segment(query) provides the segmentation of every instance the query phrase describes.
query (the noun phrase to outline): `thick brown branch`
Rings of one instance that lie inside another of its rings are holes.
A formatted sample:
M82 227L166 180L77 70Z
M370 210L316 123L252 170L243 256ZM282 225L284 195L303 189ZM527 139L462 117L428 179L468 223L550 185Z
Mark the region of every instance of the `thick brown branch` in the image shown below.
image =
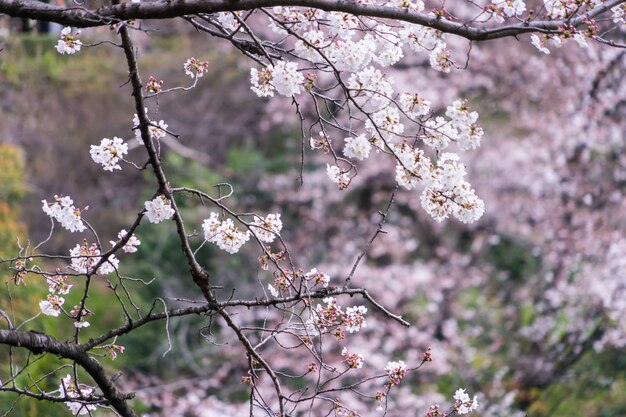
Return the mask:
M132 398L134 394L125 394L119 391L107 377L103 369L97 361L89 355L85 349L81 346L62 342L50 336L43 334L34 332L14 330L0 330L0 344L25 348L36 354L40 354L45 352L60 356L66 359L73 360L83 368L90 375L112 407L122 416L127 417L137 417L136 413L127 405L126 400Z
M481 41L513 36L525 33L535 32L556 31L566 23L575 26L582 24L585 19L591 19L626 1L626 0L610 0L577 17L565 20L540 20L496 27L489 27L452 21L431 16L425 13L408 12L404 9L356 3L352 1L337 0L181 0L115 4L92 10L77 6L68 8L51 5L33 0L0 0L0 12L12 16L51 21L66 25L78 27L94 27L135 19L165 19L197 14L212 13L226 11L249 10L275 6L295 6L315 8L327 11L338 11L359 15L405 21L434 28L446 33L455 34L470 40Z

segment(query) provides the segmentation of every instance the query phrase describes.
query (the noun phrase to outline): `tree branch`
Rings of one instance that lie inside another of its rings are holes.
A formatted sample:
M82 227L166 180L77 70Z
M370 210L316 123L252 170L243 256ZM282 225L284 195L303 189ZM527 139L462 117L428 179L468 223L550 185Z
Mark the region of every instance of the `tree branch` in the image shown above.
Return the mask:
M55 22L65 25L77 27L94 27L112 24L134 19L166 19L190 15L233 11L252 10L266 7L281 6L293 6L315 8L327 11L338 11L357 15L406 21L460 36L470 40L483 41L519 35L525 33L558 31L565 23L577 27L587 19L591 19L626 1L626 0L609 0L576 17L567 19L528 21L497 27L488 27L447 20L424 13L409 12L404 9L356 3L351 1L331 0L181 0L115 4L92 10L80 6L72 7L64 7L51 5L35 0L0 0L0 12L13 17L21 17Z
M27 331L11 330L0 330L0 344L24 348L29 350L35 354L40 354L45 352L60 356L74 361L82 367L90 375L112 407L123 417L137 417L136 413L127 405L126 400L134 397L134 394L126 394L119 391L107 377L104 370L96 360L90 356L85 348L79 345L62 342L50 336L40 333Z

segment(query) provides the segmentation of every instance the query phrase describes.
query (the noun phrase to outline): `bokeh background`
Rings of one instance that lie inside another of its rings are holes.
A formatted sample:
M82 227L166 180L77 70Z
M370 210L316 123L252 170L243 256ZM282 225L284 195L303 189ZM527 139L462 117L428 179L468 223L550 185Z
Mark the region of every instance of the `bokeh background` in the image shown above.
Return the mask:
M540 55L529 43L513 39L473 45L469 67L446 75L432 70L423 56L408 56L392 71L397 83L430 99L437 113L458 97L467 98L485 132L482 148L463 154L473 186L486 203L486 215L470 227L451 220L438 225L421 209L416 193L399 191L383 234L379 236L352 281L369 289L385 305L413 323L408 331L371 312L367 328L350 342L364 354L371 369L382 369L390 356L416 364L429 346L435 360L401 384L390 415L424 415L431 403L446 403L458 386L478 394L481 405L477 415L487 417L621 417L626 415L626 125L626 53L593 45L587 50L571 47ZM359 166L359 174L348 189L340 192L326 177L327 155L310 151L306 140L304 162L299 122L289 99L259 100L249 89L249 62L224 42L211 40L174 23L156 25L149 34L135 33L143 78L152 75L172 86L189 84L181 66L190 55L210 61L210 70L190 93L164 95L153 109L180 138L162 143L165 169L173 184L213 192L215 184L228 180L236 190L229 203L240 211L282 212L283 236L303 268L318 267L339 284L371 236L395 186L392 162L376 156ZM18 31L21 22L2 22L12 29L4 31L0 56L0 257L14 256L21 245L46 239L51 225L41 209L41 200L70 194L78 207L90 206L84 215L106 242L127 226L156 188L149 174L129 168L106 175L90 159L88 149L105 137L121 136L133 143L132 120L133 110L122 51L107 45L85 50L70 58L55 53L56 35ZM197 318L171 322L172 351L162 357L168 346L162 323L150 325L118 340L127 350L109 365L112 373L123 369L123 385L138 392L136 404L146 415L198 417L244 414L249 389L239 383L247 368L240 351L219 346L233 339L217 322L211 326L218 344L210 344L198 332L206 323ZM156 297L199 299L181 256L172 224L138 228L137 236L142 242L139 252L121 266L122 273L154 282L134 285L136 303L147 308ZM226 294L235 287L240 295L259 296L270 279L259 266L252 246L233 257L205 245L199 257ZM11 272L3 268L0 301L4 307L11 297L16 316L23 320L35 314L47 291L45 283L27 279L25 286L14 287ZM120 312L113 308L105 282L98 282L90 304L95 316L85 333L96 335L120 322ZM66 407L2 395L0 413L18 416L69 416ZM65 253L77 243L71 234L58 230L43 248L48 253ZM197 229L211 209L180 199L189 227ZM63 338L72 323L42 317L31 327ZM299 365L279 351L273 359L285 370L297 370ZM52 359L44 357L30 368L32 375L50 370ZM111 37L107 30L84 31L85 40ZM145 160L141 148L135 146L128 157L141 165ZM459 41L456 51L461 62L468 46ZM344 138L339 135L330 138L340 150ZM0 357L6 360L7 350L0 347ZM298 181L302 164L304 183Z

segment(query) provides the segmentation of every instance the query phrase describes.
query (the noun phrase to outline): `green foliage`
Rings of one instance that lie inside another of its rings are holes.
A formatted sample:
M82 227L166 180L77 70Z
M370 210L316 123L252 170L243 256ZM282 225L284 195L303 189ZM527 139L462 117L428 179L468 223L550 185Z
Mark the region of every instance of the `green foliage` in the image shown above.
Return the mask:
M615 350L600 353L588 352L562 380L539 392L536 401L532 403L528 410L529 415L535 417L550 417L557 416L580 417L623 417L626 413L626 359L623 352Z
M15 146L7 144L0 144L0 185L0 232L0 256L14 256L18 249L17 244L17 238L25 242L26 227L19 219L19 207L18 203L24 194L24 160L21 150Z
M496 245L492 245L486 258L499 270L508 272L509 276L512 280L518 281L530 276L538 271L540 264L539 260L527 246L510 238L502 237L500 242Z
M15 88L21 88L26 85L31 88L49 84L58 88L62 87L67 95L79 94L86 85L91 89L97 91L103 91L110 88L114 79L119 75L124 67L118 54L98 55L82 51L70 57L59 54L55 49L56 38L47 35L31 34L10 37L5 46L5 59L0 60L0 78Z

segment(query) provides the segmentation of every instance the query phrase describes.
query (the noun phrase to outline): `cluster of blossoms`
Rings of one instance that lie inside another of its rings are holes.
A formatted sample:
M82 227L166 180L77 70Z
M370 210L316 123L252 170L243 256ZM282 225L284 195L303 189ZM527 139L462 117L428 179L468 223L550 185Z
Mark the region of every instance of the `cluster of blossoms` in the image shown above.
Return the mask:
M171 219L174 215L174 210L171 206L171 201L164 196L160 195L152 200L146 201L144 205L145 207L145 214L149 221L154 224L157 224L163 221Z
M406 365L403 361L399 360L400 361L392 361L387 364L384 369L387 374L387 384L390 386L400 385L399 384L406 374Z
M470 223L479 219L484 214L484 202L476 196L468 182L464 180L465 172L464 166L458 162L458 155L450 153L443 153L438 160L436 169L434 171L433 180L430 187L425 189L421 196L422 207L437 221L441 221L447 218L451 214L459 220L465 223Z
M59 54L73 54L79 51L82 47L82 43L77 37L80 33L79 31L73 34L70 27L64 27L61 32L61 36L57 43L55 47Z
M423 98L417 93L413 94L405 93L401 93L398 99L398 103L400 107L404 113L408 117L413 120L425 116L429 114L431 109L431 102Z
M325 332L334 327L337 327L336 337L343 338L343 330L338 327L345 326L347 331L351 333L357 332L366 326L364 315L367 313L367 308L363 306L353 307L348 307L345 312L342 309L337 303L336 299L332 297L327 297L322 300L326 305L319 304L312 310L312 316L310 321L318 327L321 332Z
M362 354L358 353L349 353L347 348L345 346L342 350L341 354L349 368L354 369L359 369L363 366L364 358Z
M562 46L561 38L557 36L545 34L540 37L535 34L531 34L531 41L532 45L536 47L540 51L545 54L550 54L550 50L547 46L552 46L558 48Z
M345 145L343 151L343 153L346 157L361 160L368 159L372 146L367 136L363 134L354 137L348 137L344 139Z
M91 145L90 154L93 161L102 165L105 171L112 171L116 169L121 170L121 168L118 162L123 156L128 154L128 145L121 138L115 137L113 139L103 138L99 146Z
M118 345L111 343L113 344L109 344L102 347L105 351L107 355L111 360L115 360L117 357L118 353L123 354L125 349L124 346Z
M90 323L84 320L84 318L92 316L93 312L79 305L75 305L70 311L70 316L73 318L78 318L80 315L80 321L74 321L74 325L76 328L89 327Z
M149 93L152 93L157 94L162 91L163 86L165 81L161 80L157 81L157 79L153 76L149 76L147 83L146 81L145 91Z
M340 189L344 189L347 188L350 182L350 177L348 171L342 171L338 166L334 165L327 164L327 174L332 182L338 184Z
M272 243L279 234L283 225L280 219L281 214L268 214L265 219L255 215L254 220L250 225L250 229L259 240L266 243Z
M556 0L543 0L545 9L548 14L551 18L558 19L564 19L569 17L580 10L580 3L585 3L583 2ZM602 0L591 0L591 3L596 4L602 2Z
M289 291L290 288L295 288L299 280L313 283L311 287L319 285L325 288L328 287L330 280L330 276L326 273L319 272L316 268L312 268L309 272L304 273L303 269L299 269L294 271L278 268L274 273L274 286L268 284L268 289L273 296L277 297L281 291ZM278 254L271 254L272 261L276 263L280 262L283 252L279 252ZM267 261L269 258L265 255L259 259L264 270L268 269Z
M337 300L332 297L327 297L322 300L327 305L318 304L315 309L312 310L312 322L319 327L320 331L323 332L332 327L339 326L343 323L343 316L344 314L340 306L337 305Z
M455 403L454 407L455 411L459 414L466 414L470 413L474 411L478 408L478 401L475 395L472 400L464 389L459 389L455 392L454 397Z
M155 122L150 119L150 125L148 129L150 134L150 140L157 140L162 138L166 136L166 132L168 125L162 120ZM141 145L143 142L141 135L139 118L137 114L134 114L133 121L133 129L135 133L135 138ZM148 109L146 107L146 115Z
M217 19L224 29L231 31L235 31L239 26L238 20L234 16L241 16L241 11L237 11L233 12L221 12L217 14Z
M42 200L43 205L42 208L47 215L56 220L66 229L72 232L82 232L87 228L83 223L81 217L81 211L73 205L73 201L69 196L61 197L55 195L55 201L49 204L46 200Z
M291 288L296 288L298 280L303 281L312 281L314 286L319 285L327 287L331 277L325 273L318 272L316 268L311 269L310 271L306 273L301 269L295 270L295 271L278 268L274 273L274 284L276 288L270 285L267 287L274 296L278 296L278 291L287 291ZM280 262L284 252L280 252L277 254L271 254L272 261L276 263Z
M126 253L133 253L137 252L137 248L142 242L133 234L126 243L123 247L123 251ZM127 235L127 231L123 228L118 234L118 239L121 240ZM114 241L109 241L113 246L117 243Z
M210 215L209 219L204 220L202 226L204 233L204 237L206 241L216 244L219 248L231 254L237 253L240 249L250 238L250 231L243 232L239 230L231 219L219 220L219 215L213 212ZM275 235L271 233L272 241ZM282 223L279 224L282 228Z
M350 98L367 116L364 122L366 132L345 138L343 153L348 159L367 160L374 146L382 150L391 150L398 160L396 178L399 184L408 189L414 189L419 182L426 187L421 199L423 207L439 222L452 215L464 222L473 222L483 215L484 205L461 175L455 183L445 176L448 172L452 153L435 165L423 151L406 144L402 116L422 124L424 133L419 137L425 144L438 152L447 148L452 141L463 151L479 147L484 132L477 122L478 114L468 110L466 100L457 100L447 108L446 116L427 119L431 112L431 103L417 94L403 93L396 96L394 89L394 79L373 66L388 67L403 58L403 45L413 50L429 52L432 66L441 71L449 71L452 64L442 33L431 28L405 23L400 30L377 23L369 28L354 16L338 12L308 11L297 8L277 7L272 10L281 23L271 27L278 33L286 34L290 31L297 34L296 55L315 64L317 68L323 70L331 64L335 70L350 72L346 85ZM279 61L260 70L251 68L251 89L260 97L274 96L274 91L289 98L302 91L305 78L298 70L296 62ZM348 188L351 180L351 168L346 169L337 164L327 164L327 176L342 189ZM494 0L494 5L502 8L506 14L514 16L525 11L525 3ZM398 7L420 12L424 9L423 2L388 2L387 7ZM311 148L329 150L330 141L311 138Z
M448 414L441 410L439 404L435 404L430 406L427 413L424 417L446 417L447 415Z
M420 182L426 186L421 196L421 202L424 209L437 221L441 221L452 215L463 222L470 223L480 218L484 212L484 202L476 196L474 191L464 178L466 174L465 167L458 162L458 155L451 153L442 153L435 166L421 149L413 148L407 144L395 147L394 152L399 161L396 167L396 179L398 184L409 190L414 189Z
M40 301L39 306L43 314L54 317L58 317L62 310L62 306L65 301L65 299L56 294L64 295L68 294L72 286L66 283L67 279L67 276L58 273L47 278L49 289L49 294L46 300Z
M66 283L68 277L57 272L57 274L47 278L47 282L49 287L49 292L52 294L58 293L59 294L68 294L70 289L71 289L72 285Z
M88 399L95 393L95 388L82 384L78 387L72 379L70 374L63 378L59 387L60 398L64 398L77 399L77 398ZM91 411L96 410L97 406L92 403L76 401L68 401L64 403L66 404L73 416L74 415L91 415Z
M486 10L491 13L493 17L496 22L501 23L507 18L518 16L522 14L526 11L526 5L524 0L492 0L492 5Z
M58 317L63 310L62 307L66 299L56 294L64 295L68 294L72 286L66 283L67 280L67 276L61 274L57 270L57 274L47 278L50 293L45 300L40 301L39 306L43 314L49 316ZM92 315L87 310L83 309L84 314L82 314L80 320L73 323L76 328L88 327L91 324L81 318ZM78 317L79 306L75 306L70 312L70 317Z
M43 314L54 317L58 317L62 310L62 306L66 300L64 298L53 294L49 294L46 300L39 301L39 306Z
M310 280L314 281L315 285L322 285L323 287L327 287L330 281L330 277L328 274L324 273L318 272L316 268L313 268L303 276L306 280Z
M199 78L203 77L204 73L208 71L209 64L208 61L201 61L193 57L191 57L185 62L183 67L186 75L188 75L192 78Z
M274 14L288 29L297 33L295 48L296 55L321 67L328 67L330 63L336 70L354 73L351 79L349 88L361 94L369 89L362 86L357 88L359 81L356 74L361 72L364 77L380 75L380 71L368 65L374 63L386 68L396 63L404 56L403 49L404 44L415 51L430 53L430 62L436 70L449 72L453 64L441 31L406 22L400 31L375 21L367 21L364 27L356 16L339 12L326 13L320 10L301 10L297 8L274 7ZM301 93L305 78L298 70L298 65L293 62L279 61L274 65L269 65L261 70L251 68L251 89L260 97L272 96L275 89L279 94L289 97ZM384 97L391 97L392 92L389 86L381 85L382 90L372 89L367 95L379 109L385 101ZM408 2L404 1L397 4L390 2L388 6L407 8L406 4L411 3L409 10L421 12L425 9L422 2ZM272 19L270 25L274 31L282 35L289 33ZM226 18L219 14L218 20ZM375 29L367 27L369 22ZM360 80L367 84L369 80Z
M303 75L298 70L298 63L290 62L280 60L274 65L269 65L259 72L256 68L251 68L251 89L260 97L272 97L274 90L279 94L287 97L291 97L301 93L305 79Z
M350 333L358 332L362 328L366 327L365 319L364 317L367 312L367 308L363 306L359 306L355 307L347 307L344 318L344 325L346 326L346 330Z
M577 43L579 47L584 49L588 48L587 37L591 38L597 34L598 28L594 21L586 21L588 28L583 32L578 31L577 29L570 25L563 25L560 29L559 34L544 34L540 36L535 34L531 34L531 43L541 52L545 54L550 54L549 46L557 48L561 48L563 40L573 39Z
M13 278L15 285L19 285L24 283L24 279L25 279L28 273L27 264L26 266L27 260L21 259L17 259L15 262L15 268L14 266L15 271L16 271ZM32 258L29 258L28 261L32 261Z
M371 66L351 75L348 81L348 86L351 94L356 98L359 105L364 111L371 112L378 111L389 105L390 99L393 95L393 88L394 80L392 77L388 77L379 70Z
M93 273L93 269L101 260L101 252L96 243L89 244L86 239L82 244L78 244L72 249L70 249L71 264L70 268L79 273L89 274ZM114 255L110 255L104 263L102 263L96 272L97 275L106 275L115 271L119 265L119 261Z
M478 119L478 113L468 109L466 100L458 99L452 105L447 107L446 114L450 119L450 125L453 130L451 132L456 140L459 148L463 150L475 149L480 146L480 142L483 135L483 129L476 123Z

